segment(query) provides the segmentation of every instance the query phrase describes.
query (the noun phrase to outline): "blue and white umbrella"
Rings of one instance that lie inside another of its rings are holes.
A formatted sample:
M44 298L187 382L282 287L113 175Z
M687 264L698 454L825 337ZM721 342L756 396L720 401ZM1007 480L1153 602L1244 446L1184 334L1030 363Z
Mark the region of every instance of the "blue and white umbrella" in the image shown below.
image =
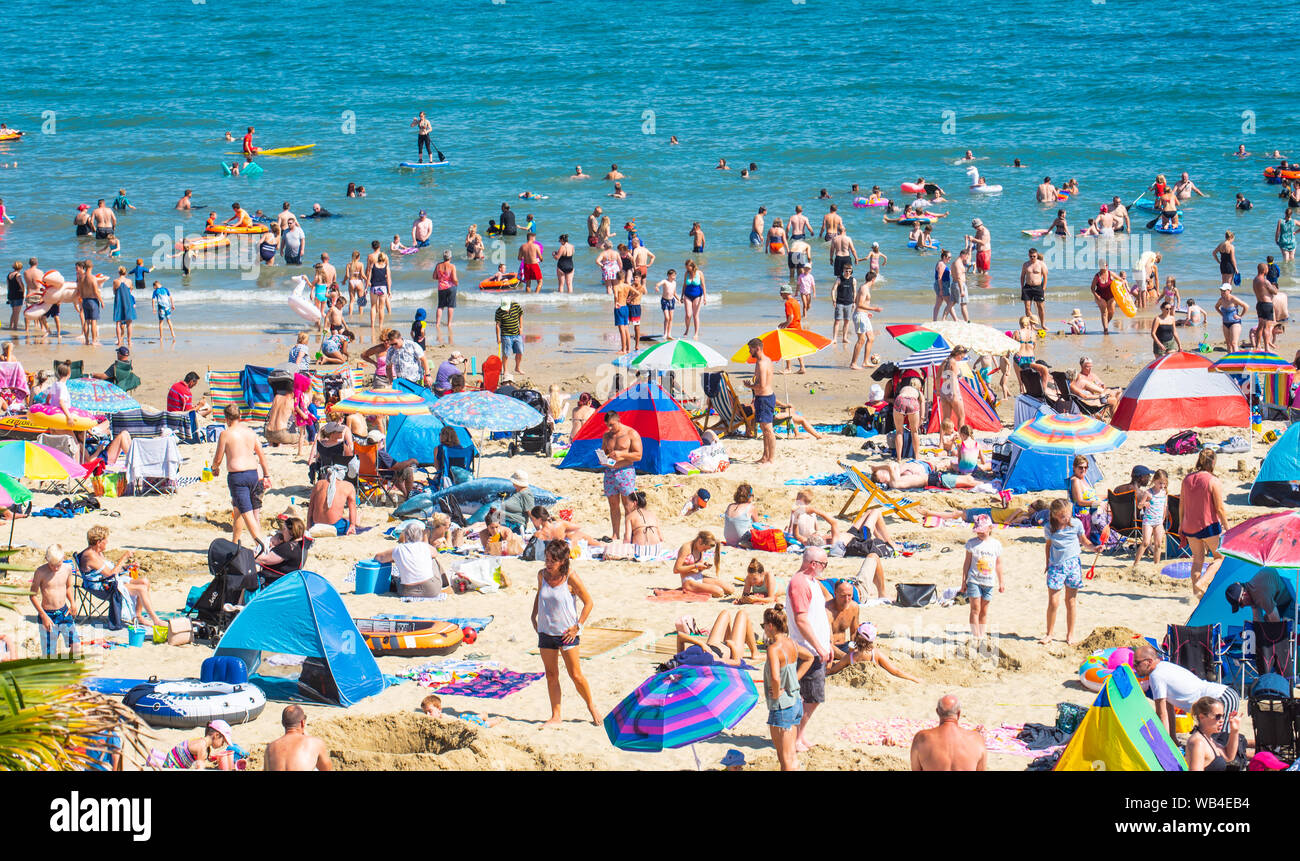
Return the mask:
M107 381L88 377L83 377L67 382L72 407L97 415L121 412L140 408L140 404L119 387Z
M532 428L542 423L545 418L539 412L520 400L486 391L468 391L447 395L437 400L430 412L447 424L491 431L517 431Z

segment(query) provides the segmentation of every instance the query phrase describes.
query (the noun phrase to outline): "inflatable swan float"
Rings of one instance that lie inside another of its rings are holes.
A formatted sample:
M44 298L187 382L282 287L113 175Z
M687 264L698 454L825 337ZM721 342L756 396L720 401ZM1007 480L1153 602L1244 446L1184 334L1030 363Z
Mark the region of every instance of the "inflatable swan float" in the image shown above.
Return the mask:
M322 316L318 308L312 300L312 294L313 286L309 278L301 275L296 278L297 283L288 300L289 307L297 314L308 322L317 323L321 321Z
M981 184L979 169L972 165L966 168L966 172L970 183L970 191L973 193L979 193L988 194L999 193L1003 190L1001 185L997 185Z

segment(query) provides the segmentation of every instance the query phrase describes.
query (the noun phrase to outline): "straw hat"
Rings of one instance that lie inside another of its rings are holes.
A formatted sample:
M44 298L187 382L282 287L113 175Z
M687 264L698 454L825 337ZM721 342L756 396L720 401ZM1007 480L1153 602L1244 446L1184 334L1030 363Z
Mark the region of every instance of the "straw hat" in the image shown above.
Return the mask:
M526 487L529 483L529 478L525 470L517 470L510 475L509 480L517 487Z

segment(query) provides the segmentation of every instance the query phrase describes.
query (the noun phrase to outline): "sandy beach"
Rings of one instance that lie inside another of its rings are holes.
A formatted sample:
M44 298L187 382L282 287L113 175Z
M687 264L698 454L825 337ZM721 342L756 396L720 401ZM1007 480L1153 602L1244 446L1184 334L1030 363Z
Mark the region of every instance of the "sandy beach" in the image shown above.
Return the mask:
M1160 638L1167 623L1183 623L1193 607L1187 582L1165 578L1149 560L1133 572L1129 556L1102 556L1079 598L1078 646L1036 644L1044 626L1043 539L1039 528L1004 528L993 534L1004 546L1008 590L995 596L990 613L991 648L970 651L966 607L863 607L862 618L878 625L884 650L922 683L902 681L873 668L855 667L829 680L828 699L808 729L815 748L801 757L805 768L900 769L907 767L907 746L866 743L881 721L933 722L934 701L947 692L961 697L964 723L994 732L1004 724L1053 723L1057 702L1089 703L1094 697L1076 681L1078 664L1091 649L1130 643L1133 633ZM444 709L505 718L498 726L483 729L449 717L439 722L415 713L426 690L407 680L346 710L308 704L309 730L327 739L337 767L409 769L694 769L697 763L690 748L651 755L616 751L601 729L585 721L580 701L565 677L563 726L542 730L549 708L542 680L500 700L445 696ZM98 523L110 527L109 558L131 548L152 585L158 609L180 609L190 587L207 583L206 548L213 539L228 533L231 515L224 481L184 485L175 495L103 499L104 511L65 519L20 520L15 542L29 546L17 560L35 566L45 545L56 540L71 551L85 546L85 530ZM502 566L512 585L495 594L466 593L428 604L402 603L396 596L354 595L348 578L355 562L393 545L383 534L391 508L364 507L361 535L315 541L308 566L335 585L354 617L376 612L495 617L473 645L463 644L453 658L491 660L519 672L541 672L530 616L539 564L504 558ZM702 529L721 535L721 510L740 481L753 484L767 526L784 525L796 490L785 479L838 471L837 461L868 464L860 439L830 435L821 440L779 438L775 465L758 467L759 441L726 439L731 467L718 475L637 477L674 548ZM576 562L596 604L587 625L637 632L629 643L583 661L598 710L604 714L669 656L653 649L683 613L707 626L725 603L648 601L652 588L676 586L670 563ZM482 444L481 476L506 476L522 466L535 485L557 492L575 520L597 536L610 533L599 474L555 468L559 461L525 453L511 460L500 441ZM963 544L971 535L968 527L926 529L890 518L894 538L930 546L886 561L887 598L897 583L934 583L942 590L959 586ZM130 678L196 678L207 647L151 645L89 649L93 675ZM792 391L816 390L795 399L812 422L842 422L863 397L864 376L829 365L837 346L813 358L807 376L787 378ZM1124 448L1098 456L1106 488L1122 483L1134 463L1169 470L1173 491L1195 456L1172 457L1153 450L1170 432L1132 433ZM175 351L139 344L135 367L145 381L139 400L160 405L167 387L189 370L204 371L198 346L183 343ZM776 768L761 703L733 729L694 748L703 767L714 767L726 749L737 748L758 768ZM527 361L523 378L544 392L553 381L570 393L588 387L596 374L589 355L554 352ZM304 460L283 448L269 450L272 482L263 510L267 518L309 495ZM1219 460L1232 523L1262 512L1243 505L1265 446ZM726 549L721 566L726 578L742 574L752 556L785 580L797 568L797 556ZM259 758L262 745L279 735L280 704L270 703L257 721L235 727L236 742ZM1129 338L1111 337L1107 350L1095 352L1102 377L1119 385L1132 375ZM926 507L996 505L996 497L972 492L903 493ZM105 349L27 347L19 353L32 369L53 358L103 357ZM291 340L288 336L226 364L279 363ZM3 612L0 621L35 649L33 614ZM184 446L181 476L198 476L214 446ZM676 514L699 486L710 489L715 504L684 519ZM849 491L815 487L817 505L838 512ZM1023 754L994 753L989 768L1020 771L1030 762ZM833 557L826 576L855 576L861 560ZM390 675L431 659L384 657L379 666ZM164 750L191 733L156 729L153 745ZM1224 440L1234 428L1203 431L1202 441ZM58 498L38 493L36 508ZM762 608L747 607L756 625ZM1054 350L1080 350L1054 340ZM431 363L443 357L431 342ZM466 344L484 334L465 332Z

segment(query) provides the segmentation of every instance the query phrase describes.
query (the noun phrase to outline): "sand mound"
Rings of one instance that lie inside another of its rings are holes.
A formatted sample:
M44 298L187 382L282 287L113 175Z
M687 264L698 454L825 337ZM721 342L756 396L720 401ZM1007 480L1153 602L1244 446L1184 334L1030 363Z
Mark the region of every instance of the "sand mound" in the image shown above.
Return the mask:
M797 756L801 770L816 771L828 770L873 771L910 771L910 763L900 756L869 753L859 750L830 748L822 745L817 745ZM764 771L779 770L779 763L774 751L766 750L750 758L747 770Z
M864 689L869 693L883 693L890 685L890 675L875 664L857 663L846 668L838 673L827 676L827 682L834 685Z
M1097 627L1075 647L1077 652L1088 654L1094 651L1108 648L1127 647L1133 647L1142 643L1141 635L1129 628L1121 626Z
M381 770L404 771L427 770L552 770L591 767L592 763L585 758L570 756L557 757L544 755L528 745L493 737L476 726L455 718L432 719L411 711L369 716L355 716L314 722L310 730L328 744L335 768L341 770ZM259 750L250 766L258 769L263 754Z

